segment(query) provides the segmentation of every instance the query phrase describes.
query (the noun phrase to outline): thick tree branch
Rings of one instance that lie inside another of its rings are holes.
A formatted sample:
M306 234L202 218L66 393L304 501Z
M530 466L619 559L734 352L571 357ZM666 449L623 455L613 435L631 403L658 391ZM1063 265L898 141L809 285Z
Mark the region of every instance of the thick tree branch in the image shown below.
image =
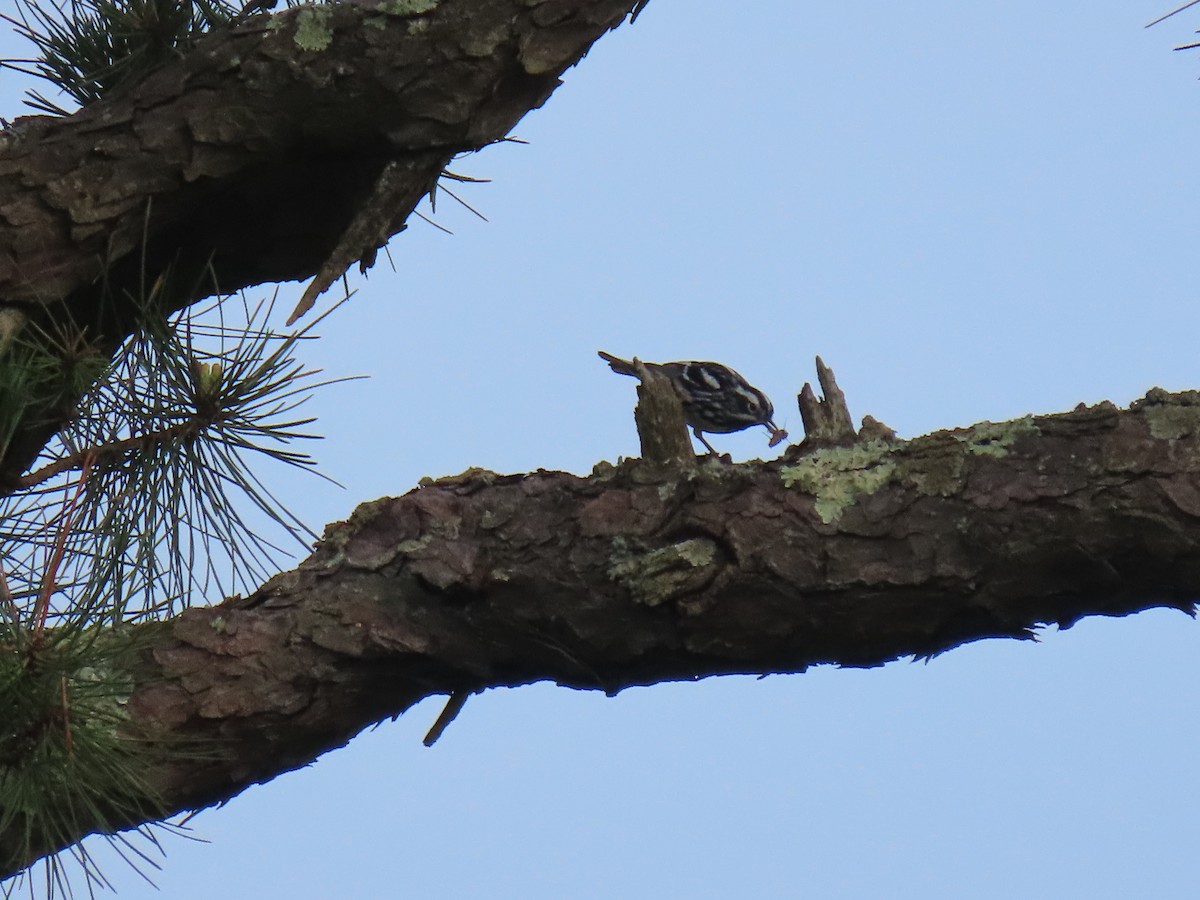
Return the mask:
M207 36L194 51L119 94L64 118L26 117L0 134L0 305L46 327L71 321L108 352L129 332L149 283L171 270L170 307L178 308L215 292L324 274L362 259L369 264L378 246L398 230L453 156L503 139L526 112L543 104L560 82L558 77L638 4L633 0L444 0L419 3L388 0L350 0L256 17L233 29ZM36 427L15 439L0 470L0 484L12 482L54 429L31 410ZM24 319L0 321L0 344ZM371 201L388 207L363 215Z
M369 723L401 713L425 697L543 681L613 693L634 685L731 673L792 673L820 663L871 667L907 655L929 656L984 637L1030 638L1041 623L1068 626L1086 615L1122 615L1157 605L1191 611L1200 591L1200 395L1154 392L1125 412L1108 403L1067 413L943 432L890 446L882 441L802 453L795 446L777 462L733 466L708 457L689 470L628 461L616 467L602 463L588 479L555 472L503 476L478 469L359 507L349 521L331 525L311 558L254 593L152 625L127 705L129 733L151 741L146 772L170 811L214 804L343 744ZM0 844L5 871L28 863Z

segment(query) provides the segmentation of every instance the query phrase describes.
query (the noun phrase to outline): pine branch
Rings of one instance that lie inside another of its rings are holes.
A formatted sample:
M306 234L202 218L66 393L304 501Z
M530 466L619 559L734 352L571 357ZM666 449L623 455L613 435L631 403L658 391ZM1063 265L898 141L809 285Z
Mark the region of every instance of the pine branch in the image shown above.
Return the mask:
M403 229L408 217L455 156L504 139L525 113L543 104L559 84L559 76L633 9L635 0L563 0L551 15L520 0L448 0L414 4L350 0L330 5L292 9L200 36L191 52L150 69L137 81L67 117L25 117L0 134L0 207L10 211L0 222L0 299L44 328L68 314L98 340L103 354L115 350L135 322L146 274L174 269L179 282L197 287L170 295L168 313L219 290L230 293L251 285L304 278L350 264L356 254L370 264L377 244ZM15 435L0 466L0 489L10 489L60 422L51 421ZM388 172L388 215L372 214L369 228L353 228L386 168Z
M1123 615L1156 606L1192 611L1200 581L1200 395L1153 392L1124 412L1108 403L1067 413L943 432L892 445L877 441L846 447L790 448L783 460L735 466L708 459L688 470L630 460L585 478L553 472L503 476L477 469L359 507L349 521L332 524L312 557L249 595L134 629L146 651L122 664L132 684L122 732L146 754L142 770L165 814L217 803L346 743L357 732L428 697L543 681L614 693L630 686L735 673L796 673L814 665L874 666L905 656L927 657L985 637L1028 639L1046 622L1066 627L1087 615ZM34 857L0 835L0 872L16 872ZM81 819L75 839L98 826ZM146 821L126 812L125 826Z

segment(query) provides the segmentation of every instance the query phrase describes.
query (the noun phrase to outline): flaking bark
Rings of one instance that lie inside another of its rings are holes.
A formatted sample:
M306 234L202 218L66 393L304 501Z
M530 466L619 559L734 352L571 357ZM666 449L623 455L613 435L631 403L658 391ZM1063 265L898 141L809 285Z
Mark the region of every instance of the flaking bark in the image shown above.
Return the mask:
M780 460L736 466L706 458L695 469L671 469L634 459L615 467L602 462L587 479L556 471L510 476L475 470L360 506L348 521L331 525L310 559L246 596L153 625L127 706L129 734L152 740L148 776L172 812L216 803L344 744L364 726L403 712L426 696L545 681L614 693L630 686L732 673L795 673L817 664L872 667L903 656L927 656L987 637L1031 638L1040 624L1070 625L1086 615L1122 615L1158 605L1191 612L1200 590L1200 395L1153 392L1124 412L1108 403L1067 413L937 433L907 442L788 452ZM8 870L25 863L0 844Z

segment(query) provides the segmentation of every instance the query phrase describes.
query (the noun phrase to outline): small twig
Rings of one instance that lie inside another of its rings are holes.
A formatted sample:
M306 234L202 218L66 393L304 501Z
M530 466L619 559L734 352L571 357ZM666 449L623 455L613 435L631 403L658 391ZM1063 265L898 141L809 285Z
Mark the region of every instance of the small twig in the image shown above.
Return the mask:
M463 183L482 184L491 183L491 179L462 175L444 168L440 174L440 177ZM518 143L527 143L523 141L514 141Z
M47 561L38 597L34 609L34 626L36 633L41 634L44 630L51 598L57 583L57 574L66 552L66 544L74 524L74 514L80 498L85 488L92 463L92 457L89 453L82 466L74 494L69 501L64 499L64 507L61 513L50 556Z
M83 468L87 462L107 461L134 450L152 446L170 439L185 436L193 430L197 433L210 424L205 417L195 416L189 419L149 433L127 437L70 454L20 478L17 482L18 489L26 489L38 486L58 475L71 470Z
M439 739L444 731L459 714L473 690L463 690L459 689L452 692L447 701L445 706L429 730L423 741L424 746L430 747Z
M239 13L233 20L233 24L240 24L252 15L259 12L270 12L277 4L279 0L248 0L244 5Z
M20 625L20 613L14 598L5 573L2 567L0 567L0 599L7 608L7 613L11 620L14 627Z

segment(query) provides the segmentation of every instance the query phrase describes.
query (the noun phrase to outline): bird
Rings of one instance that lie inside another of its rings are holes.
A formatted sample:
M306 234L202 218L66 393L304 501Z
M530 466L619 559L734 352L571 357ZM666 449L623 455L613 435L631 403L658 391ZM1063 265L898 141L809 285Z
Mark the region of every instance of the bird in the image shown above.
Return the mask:
M646 368L659 371L668 377L680 395L686 423L691 427L696 438L715 456L717 452L705 438L703 433L731 433L758 425L767 428L771 434L769 446L774 446L787 437L787 433L773 422L773 405L764 393L751 385L737 372L722 364L706 361L677 361L665 363L642 363ZM613 371L625 375L637 376L635 362L622 359L599 350L598 355L607 362Z

